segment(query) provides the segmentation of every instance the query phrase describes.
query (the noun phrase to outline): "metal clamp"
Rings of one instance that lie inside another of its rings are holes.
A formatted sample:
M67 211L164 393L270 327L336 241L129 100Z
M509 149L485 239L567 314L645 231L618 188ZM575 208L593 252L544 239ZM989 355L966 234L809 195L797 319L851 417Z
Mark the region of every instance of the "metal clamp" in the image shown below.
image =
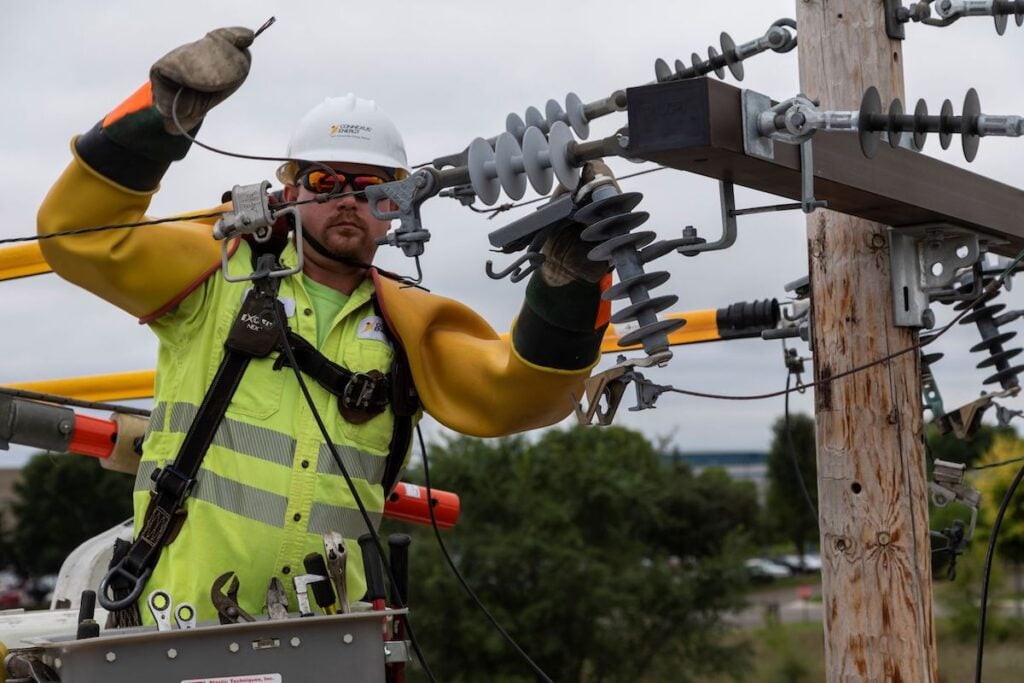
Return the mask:
M591 425L596 417L598 425L605 426L611 424L620 404L626 389L631 382L635 384L637 404L629 410L636 411L655 408L655 402L661 394L674 388L670 386L656 384L646 379L636 368L660 365L671 357L670 351L662 354L653 354L644 358L627 360L624 356L619 356L617 365L586 380L584 386L585 408L574 395L570 394L577 419L581 425Z
M903 327L920 327L931 328L934 324L934 315L929 308L930 298L951 295L953 285L962 269L970 267L980 258L981 250L978 234L945 223L903 228L890 228L890 262L895 325Z
M225 279L230 282L240 282L256 280L265 277L282 278L301 272L304 265L301 214L297 206L292 206L278 210L272 210L269 203L270 197L268 193L270 184L267 180L260 183L248 185L235 185L231 192L232 210L224 213L216 222L213 229L213 237L222 242L222 272ZM228 243L231 239L249 235L257 242L264 243L271 239L274 225L284 215L292 215L294 222L294 237L297 255L297 264L292 268L283 268L270 270L266 272L254 272L250 275L237 277L230 275Z
M399 246L407 257L420 257L424 252L424 245L430 238L430 232L422 227L420 212L421 205L427 199L437 194L442 189L438 180L438 171L430 168L423 168L403 180L368 186L364 192L374 216L381 220L400 220L399 228L390 231L384 236L378 239L377 245ZM397 208L393 210L381 209L379 205L382 200L390 200Z
M958 501L969 507L972 512L970 524L965 539L970 540L974 533L978 510L981 500L980 492L966 485L965 480L966 464L940 460L936 459L933 463L933 481L928 484L933 504L939 507L946 507L950 502Z

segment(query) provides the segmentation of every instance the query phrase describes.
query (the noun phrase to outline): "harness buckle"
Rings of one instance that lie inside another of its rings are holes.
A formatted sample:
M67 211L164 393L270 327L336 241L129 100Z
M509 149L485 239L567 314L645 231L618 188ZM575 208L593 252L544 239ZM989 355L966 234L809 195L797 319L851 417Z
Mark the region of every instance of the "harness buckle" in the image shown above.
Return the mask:
M196 479L187 477L172 466L168 466L154 470L151 476L153 482L152 491L156 494L166 493L175 497L177 506L181 505L184 500L191 492L196 483Z
M375 400L379 384L378 380L383 379L377 371L371 371L371 373L353 373L343 389L340 399L347 408L368 411L378 407Z

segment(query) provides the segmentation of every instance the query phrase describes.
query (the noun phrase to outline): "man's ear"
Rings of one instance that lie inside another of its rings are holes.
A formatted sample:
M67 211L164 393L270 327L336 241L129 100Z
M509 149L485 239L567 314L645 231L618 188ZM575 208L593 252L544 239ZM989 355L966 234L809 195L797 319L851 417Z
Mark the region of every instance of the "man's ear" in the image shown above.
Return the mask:
M298 191L296 185L285 185L283 188L283 196L285 200L289 202L297 200L298 196Z

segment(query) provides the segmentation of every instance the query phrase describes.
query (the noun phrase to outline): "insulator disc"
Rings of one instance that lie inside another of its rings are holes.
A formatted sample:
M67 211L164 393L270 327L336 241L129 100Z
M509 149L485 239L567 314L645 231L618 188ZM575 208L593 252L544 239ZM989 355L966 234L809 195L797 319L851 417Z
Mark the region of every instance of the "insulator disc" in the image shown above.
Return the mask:
M665 310L675 305L678 301L678 296L670 294L651 298L640 302L634 303L621 309L612 314L610 321L614 324L619 324L639 319L645 313L649 311L655 313Z
M550 164L549 153L549 145L547 139L539 129L532 127L525 131L522 148L523 152L524 165L530 184L537 193L544 195L550 192L553 182L553 175Z
M925 128L925 118L928 114L927 104L924 99L919 99L915 107L914 118L914 123L913 142L915 149L922 150L926 141L928 132Z
M983 368L993 366L1001 360L1008 360L1015 357L1024 351L1024 349L1018 348L1006 351L998 356L991 356L983 360L977 364L976 368Z
M664 271L658 271L650 273L643 273L634 277L618 282L602 293L601 298L605 300L616 300L629 297L629 293L630 289L641 287L647 290L656 288L668 281L670 274Z
M656 239L656 233L649 231L642 231L633 233L624 234L606 241L598 245L587 254L588 259L595 261L607 261L612 259L614 251L623 247L628 247L632 250L639 250Z
M717 51L714 47L709 47L708 52L709 62L713 62L717 58L719 57L719 53ZM714 68L714 72L719 79L724 80L725 76L725 71L724 67L718 67Z
M1001 36L1004 35L1006 29L1008 24L1008 15L1002 15L998 14L994 16L994 21L997 34Z
M888 141L891 148L896 148L900 145L903 135L901 131L895 130L896 126L896 117L903 114L903 107L899 98L895 98L891 103L888 113L889 118L888 137Z
M496 171L492 166L495 159L494 152L487 141L482 138L476 138L469 145L468 168L473 190L483 203L491 205L496 202L500 194L500 188Z
M949 119L953 117L954 113L953 106L950 100L946 99L943 103L940 110L940 129L939 133L940 145L943 150L948 149L951 143L952 137L952 131L947 129Z
M592 225L603 219L630 212L639 204L643 197L642 193L634 192L628 192L617 195L613 195L591 203L578 211L574 216L574 221L587 225Z
M991 384L998 383L1005 388L1018 386L1017 376L1024 370L1024 365L1018 365L999 372L985 379L982 384Z
M555 175L561 184L568 190L575 190L579 184L580 174L579 168L572 165L569 159L568 152L569 145L574 142L571 130L564 122L557 122L552 125L548 136L550 147L550 162Z
M962 115L962 122L961 133L963 150L965 158L968 162L972 162L976 156L979 146L980 138L976 131L978 118L981 114L980 101L976 90L972 88L966 93Z
M970 348L970 352L988 351L995 346L1000 346L1011 340L1016 336L1016 332L1005 332L999 334L994 337L982 341Z
M1015 22L1018 27L1024 25L1024 11L1015 11Z
M506 194L513 200L519 200L525 195L527 180L521 147L510 133L506 132L498 136L495 146L495 161L498 178Z
M658 335L664 334L666 335L684 326L687 322L681 319L669 319L646 325L620 338L617 344L621 347L625 347L640 344ZM656 347L648 350L645 344L645 350L650 354Z
M566 116L577 138L584 140L589 137L589 122L586 115L585 106L580 97L574 92L570 92L566 97Z
M701 57L695 52L691 54L691 64L696 76L706 75L707 71L705 71L705 63Z
M923 364L930 365L936 363L944 357L944 353L930 353L922 356L921 361Z
M545 118L549 125L551 125L557 121L568 122L565 112L559 102L553 99L549 99L545 104Z
M863 155L870 159L876 155L881 135L879 131L873 130L870 124L870 117L881 113L881 100L877 89L872 85L864 94L859 111L858 124L859 140Z
M526 129L527 128L521 117L515 113L509 113L506 119L506 131L513 135L517 141L522 142Z
M550 132L550 124L537 107L529 106L526 111L524 119L527 126L532 126L536 127L546 134Z
M579 234L584 241L593 242L601 242L624 235L646 222L650 216L647 212L637 211L629 213L621 214L606 218L595 223L586 228Z
M654 67L656 79L659 82L663 82L669 79L673 74L672 69L665 60L661 58L657 58Z
M685 71L689 68L681 59L675 59L675 70L677 75L678 75Z
M1001 303L988 306L982 305L977 307L959 321L961 325L969 324L975 322L980 318L993 317L1004 309L1006 305Z
M735 42L728 33L723 32L720 37L720 42L723 55L725 56L727 65L734 78L738 81L742 81L744 77L744 69L742 61L737 58Z

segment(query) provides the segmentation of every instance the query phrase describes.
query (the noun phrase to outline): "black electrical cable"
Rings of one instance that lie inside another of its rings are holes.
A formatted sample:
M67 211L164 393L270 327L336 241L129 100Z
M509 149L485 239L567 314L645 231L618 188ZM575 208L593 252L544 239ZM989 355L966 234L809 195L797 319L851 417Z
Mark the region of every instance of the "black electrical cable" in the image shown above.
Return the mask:
M424 475L428 506L432 526L440 549L450 569L464 590L505 640L521 657L530 667L539 679L548 683L553 683L547 675L518 644L483 604L456 566L445 545L436 522L429 471L428 457L425 441L418 423L416 429L424 464Z
M965 304L963 310L937 332L929 338L870 362L859 365L832 376L804 384L799 387L755 395L729 395L709 393L671 387L665 388L666 392L716 400L747 401L773 398L797 391L801 392L807 388L827 384L884 363L911 352L919 350L933 343L949 331L964 317L971 312L973 306L1000 289L1007 278L1024 258L1024 250L1022 250L1002 273L983 288L979 295Z
M987 602L990 583L992 562L994 557L997 539L1003 518L1014 493L1024 477L1024 467L1021 466L1002 500L994 522L992 533L987 550L984 568L980 606L977 651L976 655L975 682L980 683L982 674L985 628L987 615Z
M792 373L787 373L785 398L784 399L784 424L789 455L802 493L815 524L817 525L819 517L818 512L807 487L797 456L790 421L790 411L789 402Z
M287 329L278 306L273 306L274 320L280 331L282 351L288 360L306 402L326 444L341 472L374 543L392 585L398 585L393 574L376 529L357 490L349 472L340 456L309 391L290 345L287 335ZM430 681L436 681L415 637L411 622L406 614L406 625L411 643L421 666ZM405 607L401 596L394 595L392 601L398 609Z
M984 470L986 469L997 468L1024 461L1024 456L988 464L969 467L968 471Z

